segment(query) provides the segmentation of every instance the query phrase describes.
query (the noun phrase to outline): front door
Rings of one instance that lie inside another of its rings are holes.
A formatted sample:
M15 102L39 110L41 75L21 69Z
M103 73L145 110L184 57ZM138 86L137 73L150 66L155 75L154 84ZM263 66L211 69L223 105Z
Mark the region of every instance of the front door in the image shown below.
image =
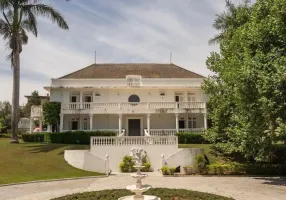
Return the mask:
M185 121L183 120L179 120L179 129L185 129Z
M72 125L71 129L74 130L78 130L78 121L72 121L72 122L71 126Z
M140 119L129 119L128 122L128 135L131 136L140 136L141 134L140 135L141 130L140 123Z

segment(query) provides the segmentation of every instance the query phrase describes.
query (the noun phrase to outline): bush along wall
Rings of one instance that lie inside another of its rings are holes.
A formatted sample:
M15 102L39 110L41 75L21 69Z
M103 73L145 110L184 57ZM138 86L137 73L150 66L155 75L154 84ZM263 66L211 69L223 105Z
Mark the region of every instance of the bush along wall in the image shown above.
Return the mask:
M24 142L45 142L50 143L69 144L90 144L90 137L95 136L116 136L116 132L104 131L96 131L90 132L80 131L76 131L74 132L67 132L57 133L59 132L53 133L40 133L24 134L23 133L22 138Z
M204 144L209 143L204 139L204 135L200 133L192 132L186 132L182 133L177 133L176 136L178 136L178 140L179 144Z

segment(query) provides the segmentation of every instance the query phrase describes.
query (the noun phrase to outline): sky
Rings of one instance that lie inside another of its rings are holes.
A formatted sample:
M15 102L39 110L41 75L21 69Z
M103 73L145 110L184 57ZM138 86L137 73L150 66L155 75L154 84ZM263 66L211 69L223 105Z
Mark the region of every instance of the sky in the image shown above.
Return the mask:
M206 76L210 74L205 64L206 59L212 51L218 51L218 46L208 45L208 40L216 34L216 30L212 29L212 24L215 19L215 15L222 12L225 7L225 0L72 0L68 2L64 0L40 0L44 3L51 5L63 14L69 26L69 31L61 30L49 20L42 18L38 19L39 30L37 38L30 34L28 44L23 47L21 58L20 105L26 103L25 95L29 95L35 90L39 91L40 96L49 93L42 88L46 86L50 86L52 78L57 78L87 66L95 62L95 50L96 52L96 63L170 63L170 52L172 52L172 62L184 68ZM5 46L6 42L1 37L0 42L0 101L12 101L12 73L10 64L6 59L6 55L10 53ZM233 0L234 3L240 0Z

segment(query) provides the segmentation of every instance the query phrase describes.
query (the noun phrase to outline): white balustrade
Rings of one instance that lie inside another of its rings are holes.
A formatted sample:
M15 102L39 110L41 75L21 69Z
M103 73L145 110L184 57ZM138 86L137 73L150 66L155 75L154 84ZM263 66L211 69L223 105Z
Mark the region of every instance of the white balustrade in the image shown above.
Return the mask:
M100 103L93 103L86 102L82 103L71 103L63 104L62 109L65 110L75 110L82 109L87 110L94 109L98 109L102 108L107 109L119 109L123 110L134 109L202 109L206 108L206 103L204 102L142 102L134 103L126 102L118 103L120 102Z
M146 137L138 136L139 137L127 136L123 136L121 137L91 137L91 146L96 146L94 145L103 146L113 146L117 145L121 146L132 145L176 145L178 144L178 140L176 136L170 136L166 137L162 136L151 136L146 139Z
M149 135L152 136L175 136L177 132L176 133L176 129L150 129L150 131ZM205 129L203 128L196 128L194 129L179 129L179 133L183 133L192 132L204 134L205 133Z

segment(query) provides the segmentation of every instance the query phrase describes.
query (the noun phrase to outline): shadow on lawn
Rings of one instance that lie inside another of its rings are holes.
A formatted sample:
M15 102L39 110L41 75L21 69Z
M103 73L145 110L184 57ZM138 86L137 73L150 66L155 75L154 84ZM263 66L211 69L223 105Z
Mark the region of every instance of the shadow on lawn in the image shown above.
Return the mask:
M264 184L275 185L282 186L286 186L286 177L260 177L258 178L254 178L256 179L265 181L262 183Z
M75 145L57 144L41 144L37 145L29 145L24 147L28 148L28 151L32 153L47 153L52 151L59 150L58 155L62 155L64 154L64 150L75 150L88 149L87 147L80 145Z

